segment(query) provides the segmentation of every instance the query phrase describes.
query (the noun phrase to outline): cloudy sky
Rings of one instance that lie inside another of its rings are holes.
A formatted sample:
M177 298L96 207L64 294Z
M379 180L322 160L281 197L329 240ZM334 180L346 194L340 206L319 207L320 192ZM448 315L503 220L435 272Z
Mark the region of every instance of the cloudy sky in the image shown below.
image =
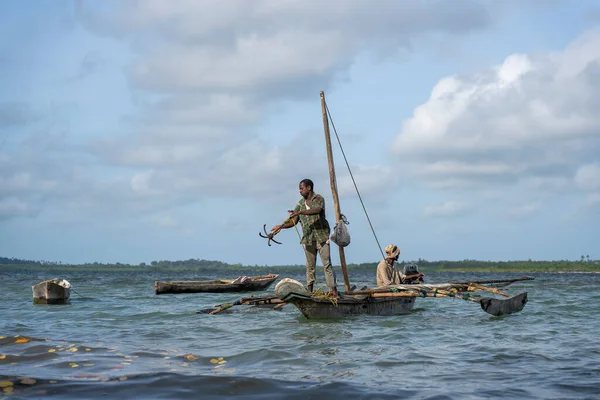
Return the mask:
M327 200L327 219L335 223L322 126L319 91L324 89L335 127L368 214L364 211L334 137L334 151L342 212L348 217L352 242L345 252L349 263L374 262L382 257L378 245L398 244L404 260L491 260L600 258L600 7L596 1L486 1L298 0L210 1L188 0L101 1L5 0L0 7L0 256L76 263L97 261L130 263L197 258L252 265L304 264L303 252L295 229L285 230L276 237L284 244L270 247L257 233L283 221L299 199L298 182L308 176Z

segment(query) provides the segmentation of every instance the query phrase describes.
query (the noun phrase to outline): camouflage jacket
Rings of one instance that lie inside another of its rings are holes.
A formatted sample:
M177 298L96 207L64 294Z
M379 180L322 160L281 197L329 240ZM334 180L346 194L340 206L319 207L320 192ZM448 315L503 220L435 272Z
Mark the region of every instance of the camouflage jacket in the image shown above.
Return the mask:
M320 213L311 215L300 215L299 220L301 224L303 232L303 236L300 243L302 244L323 243L329 239L330 227L328 222L325 217L325 200L321 195L314 193L312 198L309 203L308 208L306 205L306 200L302 197L293 211L307 210L306 209L319 207L323 210Z

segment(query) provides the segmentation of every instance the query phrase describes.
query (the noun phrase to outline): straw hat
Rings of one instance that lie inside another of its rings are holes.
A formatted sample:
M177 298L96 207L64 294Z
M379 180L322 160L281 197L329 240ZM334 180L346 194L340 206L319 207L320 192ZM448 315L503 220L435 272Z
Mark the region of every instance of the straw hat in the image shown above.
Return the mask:
M398 257L400 253L400 249L395 245L393 244L391 244L385 247L386 258L394 258Z

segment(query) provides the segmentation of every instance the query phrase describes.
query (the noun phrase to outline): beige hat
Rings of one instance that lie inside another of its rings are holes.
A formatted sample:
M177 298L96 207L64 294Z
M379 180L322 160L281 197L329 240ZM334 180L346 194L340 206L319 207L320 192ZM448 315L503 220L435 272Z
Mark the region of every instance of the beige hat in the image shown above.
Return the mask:
M385 247L386 258L393 258L398 257L400 253L400 249L395 245L393 244L391 244Z

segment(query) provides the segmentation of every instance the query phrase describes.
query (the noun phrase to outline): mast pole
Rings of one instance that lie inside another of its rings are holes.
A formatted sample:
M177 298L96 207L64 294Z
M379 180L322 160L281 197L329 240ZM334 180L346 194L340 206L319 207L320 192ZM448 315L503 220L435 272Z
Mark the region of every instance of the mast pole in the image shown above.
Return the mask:
M322 113L327 155L329 168L330 182L334 204L336 220L336 223L340 223L341 215L334 164L331 142L328 117L324 93L322 90L320 94ZM344 248L338 246L340 258L340 262L343 275L346 293L350 291L350 287L347 270Z

